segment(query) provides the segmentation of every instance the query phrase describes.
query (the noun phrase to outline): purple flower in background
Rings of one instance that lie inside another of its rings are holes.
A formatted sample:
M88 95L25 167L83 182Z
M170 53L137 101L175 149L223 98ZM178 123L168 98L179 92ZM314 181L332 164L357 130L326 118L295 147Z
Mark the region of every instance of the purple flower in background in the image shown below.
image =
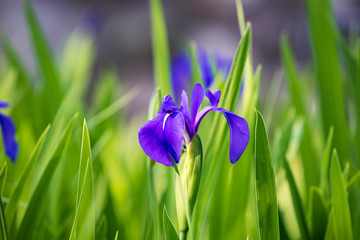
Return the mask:
M191 57L189 54L183 53L174 56L172 60L171 69L171 74L172 86L174 94L175 100L178 101L181 99L181 94L182 90L189 90L191 85L192 70ZM198 50L197 54L197 58L200 68L200 70L205 89L208 89L213 84L216 72L221 72L226 77L230 69L231 65L231 60L222 57L218 55L211 56L206 52L202 50Z
M12 162L15 162L18 154L18 144L16 140L15 139L15 127L14 123L10 117L5 115L0 112L0 122L2 134L4 149L5 147L5 154L10 158ZM6 102L0 100L0 109L2 108L6 108L10 105Z
M235 163L240 157L244 151L249 141L249 129L246 120L222 108L217 107L221 94L219 90L212 92L209 90L204 91L203 87L198 83L196 83L193 90L189 109L188 97L185 91L182 92L181 108L178 108L174 103L170 95L165 96L161 105L161 111L158 112L158 116L148 122L140 128L138 135L140 144L144 152L153 160L168 166L173 166L172 157L176 163L179 163L183 142L184 140L187 146L197 133L200 124L205 115L211 111L221 112L225 117L228 123L230 130L230 154L229 159L231 163ZM206 107L199 111L199 108L204 98L204 94L209 100L211 105Z

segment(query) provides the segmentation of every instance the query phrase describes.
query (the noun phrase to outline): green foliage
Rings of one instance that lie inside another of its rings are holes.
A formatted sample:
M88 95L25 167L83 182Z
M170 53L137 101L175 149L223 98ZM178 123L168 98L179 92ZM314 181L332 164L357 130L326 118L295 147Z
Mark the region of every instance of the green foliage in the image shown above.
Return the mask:
M164 231L165 239L168 240L178 240L179 238L178 236L175 228L169 217L165 206L164 205L163 214Z
M259 226L260 239L280 239L277 201L275 179L269 142L264 121L260 112L256 111L257 121L256 119L255 142L255 148L256 192L258 222Z
M94 37L83 29L74 31L61 49L52 50L30 0L23 0L23 9L36 69L30 69L6 36L1 35L0 84L0 97L12 103L6 111L15 121L20 149L19 157L15 165L6 158L0 143L0 239L114 239L195 239L359 239L360 209L360 80L360 37L352 31L349 40L337 29L329 0L306 0L306 9L313 56L303 69L298 67L289 39L284 35L281 41L281 54L286 88L282 89L282 73L276 74L268 90L262 89L267 99L260 97L261 66L252 66L252 28L245 20L245 14L240 1L235 1L241 38L233 60L230 72L226 79L218 73L211 90L220 89L222 94L219 106L245 118L249 124L250 140L247 149L236 164L229 164L229 131L225 120L220 113L207 114L198 132L204 147L202 173L197 198L191 215L186 212L186 223L191 221L188 234L178 233L179 225L176 209L175 169L158 164L146 157L139 145L137 132L142 124L156 116L164 95L172 93L170 74L170 51L163 8L160 0L149 0L153 55L155 91L149 103L148 113L127 111L128 105L142 94L141 86L129 90L122 87L115 69L101 70L93 88L94 92L88 94L97 49ZM202 82L201 65L198 60L196 43L190 41L192 76L191 82ZM219 71L213 66L214 74Z

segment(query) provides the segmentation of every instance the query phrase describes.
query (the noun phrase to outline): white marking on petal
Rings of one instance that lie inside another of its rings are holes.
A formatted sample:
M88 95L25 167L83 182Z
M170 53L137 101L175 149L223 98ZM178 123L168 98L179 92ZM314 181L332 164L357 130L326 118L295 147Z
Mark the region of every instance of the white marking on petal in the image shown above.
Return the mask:
M170 115L170 113L169 113L165 115L163 122L163 127L162 125L163 131L165 127L165 123L167 119Z

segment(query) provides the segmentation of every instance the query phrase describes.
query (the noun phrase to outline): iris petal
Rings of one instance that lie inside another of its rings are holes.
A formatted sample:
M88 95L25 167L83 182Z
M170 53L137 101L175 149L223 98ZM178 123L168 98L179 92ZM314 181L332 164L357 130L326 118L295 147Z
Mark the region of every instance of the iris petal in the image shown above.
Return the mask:
M0 126L1 124L3 142L5 149L5 154L13 161L11 162L15 162L18 154L18 150L19 150L18 144L15 138L15 126L11 118L7 116L0 113Z
M210 102L213 107L217 107L218 104L220 99L221 93L221 91L219 90L215 90L213 94L210 90L206 90L205 93L206 97L208 98Z
M5 101L0 100L0 108L7 108L9 105L9 103Z
M204 90L200 83L196 83L193 89L191 101L191 115L192 125L194 126L197 113L200 106L203 100L204 96Z
M140 145L145 153L153 160L167 166L173 166L171 155L178 164L179 161L182 147L183 135L185 126L183 116L181 112L170 114L166 114L164 113L147 122L147 123L140 128L138 135Z
M201 110L196 118L195 132L197 132L199 125L201 121L208 112L213 111L221 112L225 117L229 126L230 132L230 144L229 159L232 164L238 161L241 156L246 148L248 144L250 135L248 125L246 120L224 109L211 106L208 106Z
M177 164L178 163L179 163L183 142L183 138L185 127L185 123L183 115L181 112L169 114L165 121L164 126L164 136L167 147L168 152L169 152Z
M161 105L161 112L164 113L170 113L179 111L178 107L177 107L173 101L172 97L169 95L167 95L163 97L163 101Z

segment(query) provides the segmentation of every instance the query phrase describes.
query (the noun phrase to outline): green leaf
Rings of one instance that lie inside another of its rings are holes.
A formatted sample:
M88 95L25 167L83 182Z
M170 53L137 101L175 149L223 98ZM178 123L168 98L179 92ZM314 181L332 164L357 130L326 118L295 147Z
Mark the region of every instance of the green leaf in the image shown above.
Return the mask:
M7 174L7 162L5 161L2 168L1 167L0 176L0 194L2 197L3 193L5 186Z
M332 203L332 207L334 214L334 230L336 239L353 239L351 218L349 204L347 198L346 184L345 183L342 174L340 164L336 150L334 149L333 153L332 158L330 177L331 189Z
M277 203L275 179L269 142L264 121L260 112L256 110L256 114L255 145L255 158L256 190L257 212L260 235L260 239L280 239L278 210Z
M310 192L310 208L309 206L310 214L310 223L311 235L312 239L324 239L328 220L328 213L323 195L320 188L315 187L311 187Z
M89 122L89 129L91 130L107 119L115 114L121 109L125 107L130 102L139 94L139 89L135 87L108 107L96 115L91 118Z
M305 212L304 212L299 192L296 185L295 180L287 160L285 159L283 162L284 167L289 186L292 200L295 212L296 217L300 231L301 239L310 239L310 236L306 221Z
M49 124L43 132L36 144L28 162L25 168L24 172L21 177L13 192L13 193L6 207L5 212L6 217L9 224L13 224L14 222L16 210L20 200L20 198L25 188L28 178L32 171L38 158L43 146L43 144L49 131L50 127L50 125Z
M25 213L24 217L21 222L16 239L20 240L30 238L35 230L38 223L43 212L45 208L45 202L47 198L47 193L49 189L52 177L53 177L61 159L64 154L71 136L73 126L78 115L79 114L75 114L68 124L64 131L60 140L57 145L56 149L52 155L32 195Z
M117 230L114 238L114 240L118 240L118 232Z
M78 226L80 216L80 212L82 208L83 203L84 195L86 184L87 179L90 177L89 174L89 165L91 164L91 160L89 157L87 160L83 177L83 183L81 187L81 190L79 190L80 194L77 199L78 203L77 204L77 208L75 214L75 216L71 231L69 239L71 240L75 239L76 230ZM79 237L79 239L84 239L80 237Z
M54 63L50 47L32 6L29 0L23 0L23 9L28 27L28 31L30 36L32 45L37 62L39 70L42 75L45 85L45 93L48 99L52 100L47 102L54 110L58 109L61 102L62 96L60 85L60 81L55 64ZM49 112L52 109L48 109Z
M1 232L0 239L5 240L9 239L8 238L8 236L5 215L4 209L2 201L2 198L0 194L0 224Z
M152 35L153 60L154 70L154 74L155 86L160 88L163 94L165 95L169 94L172 95L170 76L170 63L168 39L165 20L163 11L161 3L161 0L150 0L150 8Z
M92 165L91 154L91 147L89 134L85 119L84 120L83 127L82 140L80 161L79 170L78 186L77 197L76 205L79 218L79 223L76 229L76 236L80 239L94 239L95 235L95 217L94 194L93 169ZM88 176L85 180L85 174L87 170L88 172ZM83 197L81 200L80 197L83 191ZM80 205L80 200L82 201L81 206ZM87 165L89 169L87 169Z
M176 230L173 224L168 215L165 204L164 206L163 213L163 219L164 229L165 239L168 240L179 240L179 238L177 234Z
M349 133L348 124L346 120L345 100L343 87L344 80L341 68L341 63L336 40L336 30L333 12L330 0L306 0L306 6L308 19L309 31L316 72L316 79L318 82L319 95L321 106L323 125L323 131L327 132L332 125L334 126L334 146L338 149L340 157L343 160L342 165L344 166L346 160L350 158L349 145Z
M190 45L189 49L190 49L191 62L192 72L192 86L196 85L194 84L196 83L200 83L204 85L201 70L199 63L197 51L197 47L195 42L191 42Z
M320 185L322 190L325 191L328 180L330 169L330 162L332 145L333 137L333 127L331 127L329 131L325 146L325 148L322 157L322 173Z
M31 81L30 75L20 57L15 50L8 39L6 37L2 37L1 40L1 48L3 53L6 58L6 59L12 66L16 70L18 79L20 84L24 86L24 87L28 89L32 89L33 88L33 84Z

